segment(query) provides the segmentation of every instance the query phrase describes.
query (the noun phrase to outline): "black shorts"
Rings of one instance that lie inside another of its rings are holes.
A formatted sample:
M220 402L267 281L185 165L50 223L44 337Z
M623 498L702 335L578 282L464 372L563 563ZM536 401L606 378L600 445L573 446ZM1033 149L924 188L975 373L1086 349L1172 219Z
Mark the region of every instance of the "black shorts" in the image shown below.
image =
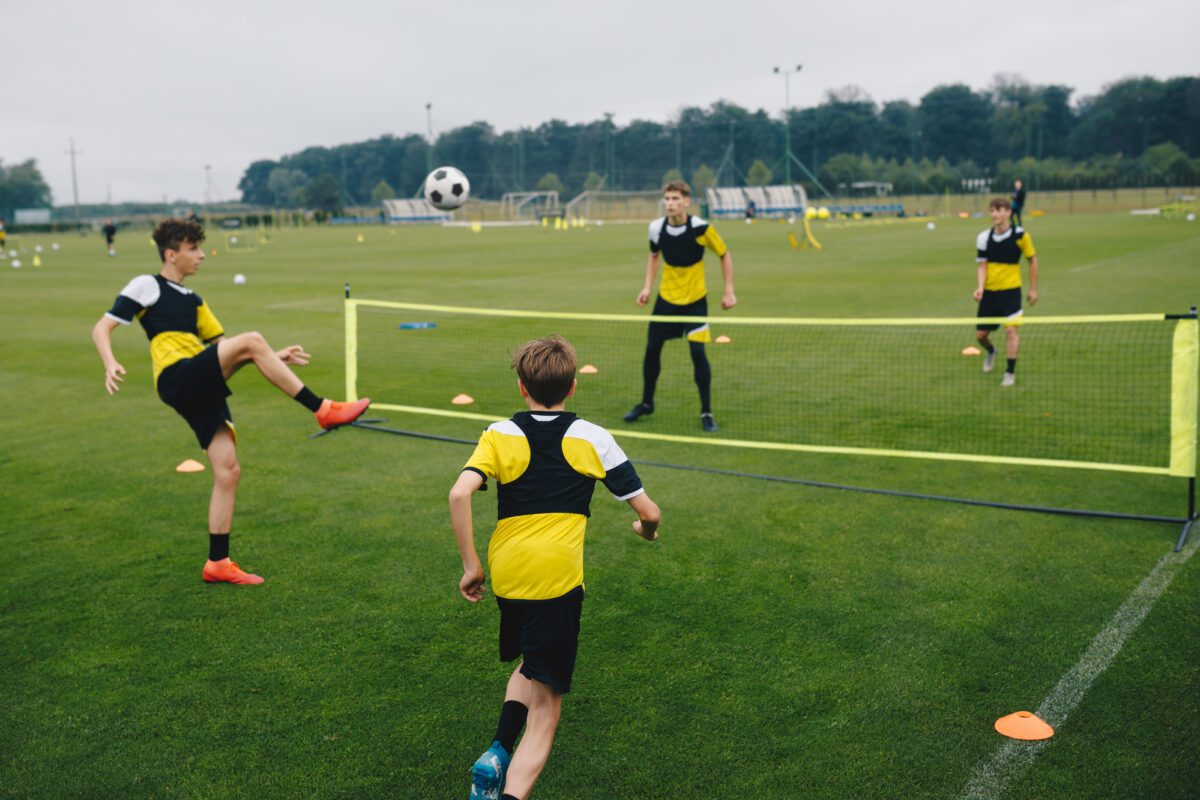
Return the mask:
M1010 317L1022 311L1022 298L1020 286L1010 289L995 291L985 290L979 303L977 317L985 318L990 317ZM978 324L976 330L987 331L992 331L999 328L999 324Z
M232 428L232 418L226 399L231 393L222 374L218 356L217 345L212 345L194 357L181 360L169 366L158 376L157 388L160 398L179 413L192 428L202 449L207 450L217 432L225 426Z
M516 600L496 596L501 615L499 641L500 661L507 662L523 656L521 675L545 683L561 694L569 693L576 659L584 590L580 585L563 596L548 600Z
M702 342L707 341L708 326L705 322L691 322L672 323L651 321L649 325L649 339L665 340L686 337ZM683 305L673 304L663 299L660 294L657 298L652 312L654 316L708 317L707 296L689 304Z

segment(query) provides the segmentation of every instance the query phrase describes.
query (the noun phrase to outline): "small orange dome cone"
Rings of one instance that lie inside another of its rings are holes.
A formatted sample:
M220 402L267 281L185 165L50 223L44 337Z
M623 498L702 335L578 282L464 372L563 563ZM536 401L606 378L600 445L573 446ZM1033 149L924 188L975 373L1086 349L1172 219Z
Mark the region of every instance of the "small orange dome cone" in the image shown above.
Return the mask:
M1011 738L1023 740L1041 740L1051 738L1054 734L1054 730L1050 725L1029 711L1019 711L996 720L994 727L1001 734Z
M452 404L459 405L473 404L474 400L471 396L464 393L460 393L451 400Z
M598 368L590 364L582 366L579 370L579 374L598 374Z
M205 466L201 463L192 459L186 459L176 467L176 472L187 473L201 472L205 470Z
M981 354L981 350L979 348L972 346L968 346L961 351L961 354L965 356L976 356Z
M715 343L722 344L729 343L731 342L731 338L725 335L720 335L715 338Z

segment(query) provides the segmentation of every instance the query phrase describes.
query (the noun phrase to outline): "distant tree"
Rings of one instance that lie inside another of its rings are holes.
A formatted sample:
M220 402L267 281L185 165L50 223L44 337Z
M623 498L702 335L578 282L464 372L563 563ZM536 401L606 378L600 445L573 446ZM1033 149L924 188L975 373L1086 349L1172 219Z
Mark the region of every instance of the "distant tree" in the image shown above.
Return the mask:
M1192 165L1183 149L1173 142L1168 142L1155 145L1147 149L1142 158L1143 164L1148 177L1156 182L1165 182L1176 183L1190 180L1193 176Z
M603 176L594 171L589 171L583 183L583 189L586 191L598 191L603 187L605 182Z
M964 83L937 87L922 97L919 110L921 136L926 156L947 159L954 162L970 159L982 162L993 163L990 125L994 108L989 95L975 93Z
M661 181L662 185L675 181L683 181L684 179L682 173L677 169L669 169L662 177Z
M371 199L374 204L379 205L384 200L396 198L395 192L389 183L385 180L380 180L374 187L371 192Z
M52 206L51 193L33 158L21 163L7 168L0 162L0 216L12 210L30 208L48 208Z
M276 200L275 196L268 184L272 171L279 167L278 162L270 160L262 160L251 163L239 182L238 187L242 194L242 203L267 206L274 204Z
M305 203L303 191L309 182L308 176L302 171L285 167L277 167L270 172L267 185L275 206L283 208L296 207Z
M690 184L693 197L698 198L703 198L707 189L715 187L716 183L716 176L713 170L706 164L702 164L693 172Z
M760 159L753 162L747 172L747 181L750 186L765 186L771 183L773 176L772 172L765 162Z
M831 189L847 187L854 182L872 179L874 170L870 158L849 153L840 153L824 163L820 176L823 183Z
M326 172L319 175L304 191L305 205L313 209L327 213L338 214L342 209L343 205L342 201L343 193L341 185L332 173Z
M536 185L536 190L547 192L551 191L560 192L564 191L563 185L557 174L552 172L548 172L539 179Z

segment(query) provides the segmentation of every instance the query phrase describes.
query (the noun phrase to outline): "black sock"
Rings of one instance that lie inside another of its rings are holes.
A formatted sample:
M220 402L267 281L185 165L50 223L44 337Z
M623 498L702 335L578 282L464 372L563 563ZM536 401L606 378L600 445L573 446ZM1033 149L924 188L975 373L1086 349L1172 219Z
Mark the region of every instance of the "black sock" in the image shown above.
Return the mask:
M214 561L219 561L229 557L229 533L210 533L210 541L209 560Z
M514 796L506 793L501 796L501 800L519 800Z
M324 399L317 396L305 386L294 396L294 399L306 408L314 413L320 409Z
M525 724L528 713L528 707L524 704L514 700L506 700L503 705L496 733L494 738L511 754L514 750L517 738Z
M1009 373L1015 373L1017 359L1013 358L1009 358L1007 361L1007 366L1006 371Z
M989 342L984 342L983 344L985 349L987 353L991 354L995 352L995 347Z

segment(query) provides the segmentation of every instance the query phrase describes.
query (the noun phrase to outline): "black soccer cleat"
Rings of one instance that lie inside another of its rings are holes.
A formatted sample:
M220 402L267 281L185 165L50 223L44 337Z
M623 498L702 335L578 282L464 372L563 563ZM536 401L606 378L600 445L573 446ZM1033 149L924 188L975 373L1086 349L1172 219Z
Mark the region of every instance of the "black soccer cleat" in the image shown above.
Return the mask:
M701 426L705 432L714 433L719 430L718 426L715 422L712 413L702 413L700 416Z
M624 417L624 422L634 422L644 416L648 416L654 412L653 406L643 403L639 403L632 408Z

